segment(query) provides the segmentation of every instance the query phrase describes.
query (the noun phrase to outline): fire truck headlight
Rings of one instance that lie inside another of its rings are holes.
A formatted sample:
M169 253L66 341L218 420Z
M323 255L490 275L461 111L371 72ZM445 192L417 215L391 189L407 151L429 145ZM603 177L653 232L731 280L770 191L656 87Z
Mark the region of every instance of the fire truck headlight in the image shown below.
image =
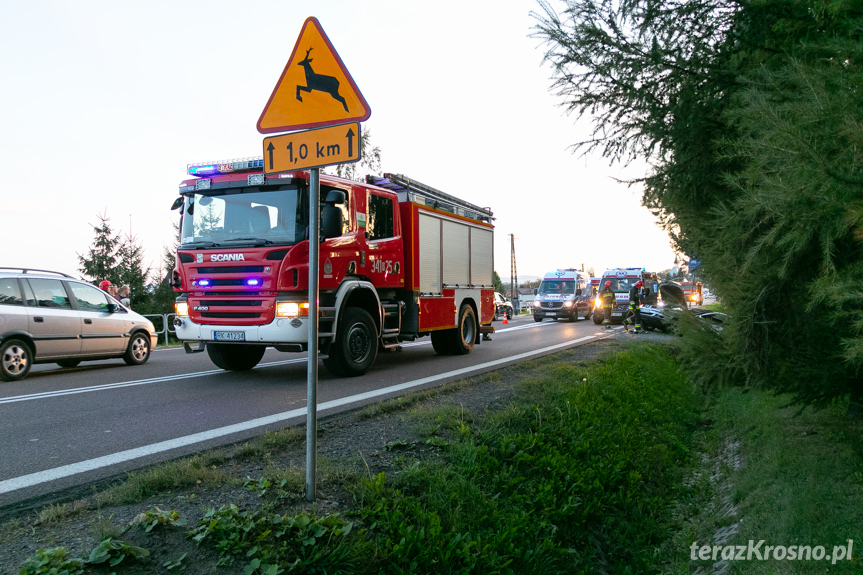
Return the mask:
M188 303L184 302L176 302L175 305L175 310L178 317L188 317L189 313Z
M299 304L295 302L281 302L277 303L276 314L277 317L297 317L299 314Z
M300 316L308 316L309 308L308 303L286 302L278 302L276 308L276 317L285 317L292 318Z

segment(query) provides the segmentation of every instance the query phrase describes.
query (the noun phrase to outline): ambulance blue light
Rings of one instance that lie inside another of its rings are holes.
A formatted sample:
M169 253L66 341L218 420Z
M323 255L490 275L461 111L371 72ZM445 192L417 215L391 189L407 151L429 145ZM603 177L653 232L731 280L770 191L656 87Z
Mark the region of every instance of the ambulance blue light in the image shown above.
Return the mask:
M248 286L257 286L261 285L261 280L256 278L251 278L253 279L248 279L246 282Z

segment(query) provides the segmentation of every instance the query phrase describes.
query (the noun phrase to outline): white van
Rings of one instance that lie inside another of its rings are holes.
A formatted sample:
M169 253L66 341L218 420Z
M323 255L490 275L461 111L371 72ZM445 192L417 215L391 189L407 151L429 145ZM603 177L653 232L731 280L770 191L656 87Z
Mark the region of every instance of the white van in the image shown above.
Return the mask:
M540 322L546 318L558 319L564 318L570 321L575 321L580 317L589 318L593 310L591 303L592 296L590 288L591 278L586 272L574 269L559 269L546 274L542 280L533 303L533 314L535 322Z

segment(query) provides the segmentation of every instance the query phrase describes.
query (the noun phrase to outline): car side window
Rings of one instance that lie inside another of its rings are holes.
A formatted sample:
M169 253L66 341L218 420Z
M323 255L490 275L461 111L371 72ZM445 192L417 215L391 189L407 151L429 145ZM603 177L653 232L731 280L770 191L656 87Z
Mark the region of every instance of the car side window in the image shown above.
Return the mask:
M23 306L23 300L19 284L17 278L5 278L0 281L0 304L7 305L19 305Z
M72 309L71 302L61 280L36 278L31 278L28 281L35 295L35 303L38 307L60 309Z
M101 290L89 285L70 282L71 290L77 302L79 311L90 311L108 313L108 306L110 302L106 294Z

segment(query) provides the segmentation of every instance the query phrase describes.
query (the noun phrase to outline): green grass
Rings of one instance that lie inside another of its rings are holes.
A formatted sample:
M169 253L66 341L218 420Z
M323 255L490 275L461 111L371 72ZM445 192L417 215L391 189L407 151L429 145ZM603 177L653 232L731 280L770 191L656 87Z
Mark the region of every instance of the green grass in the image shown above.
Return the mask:
M846 416L847 405L839 403L819 411L790 406L788 396L777 396L765 391L731 388L719 391L709 412L715 423L702 440L710 462L699 470L702 478L694 503L689 509L690 519L677 545L681 552L673 573L689 573L694 566L709 566L713 561L690 561L688 547L696 540L701 547L729 526L736 531L726 545L746 545L764 540L764 546L824 546L828 554L851 539L855 558L863 554L863 457L863 425L860 420ZM778 560L730 561L729 573L770 574L861 573L863 565L858 559L852 561ZM716 481L705 480L711 473Z
M441 458L424 461L405 457L402 467L392 477L381 474L353 488L359 508L349 515L357 522L353 532L372 541L373 547L357 549L367 555L356 562L370 573L572 573L602 570L612 573L657 571L663 546L674 530L669 505L681 480L680 469L689 456L688 444L704 398L684 379L665 347L641 346L635 351L619 353L605 363L585 368L552 361L542 364L521 391L522 401L477 421L457 411L438 410L431 419L450 436ZM428 426L429 417L423 415L421 423Z

